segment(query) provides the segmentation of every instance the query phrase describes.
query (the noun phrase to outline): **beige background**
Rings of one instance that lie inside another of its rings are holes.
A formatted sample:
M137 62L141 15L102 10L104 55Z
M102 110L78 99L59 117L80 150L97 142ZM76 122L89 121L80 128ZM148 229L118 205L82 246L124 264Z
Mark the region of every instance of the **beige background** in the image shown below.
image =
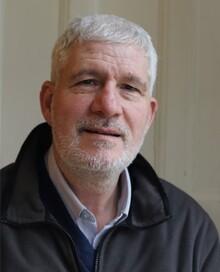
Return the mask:
M151 33L159 54L159 74L156 92L160 107L156 122L147 138L142 152L151 162L161 176L169 180L196 198L209 213L220 230L220 183L219 179L220 159L220 109L219 105L220 99L219 82L220 72L220 36L219 32L220 18L219 14L220 6L220 0L110 0L0 0L0 101L1 105L0 116L0 135L1 167L14 160L21 144L31 128L42 120L39 108L38 95L41 84L44 80L49 78L50 54L54 42L58 35L72 17L93 13L111 13L125 17L139 23Z

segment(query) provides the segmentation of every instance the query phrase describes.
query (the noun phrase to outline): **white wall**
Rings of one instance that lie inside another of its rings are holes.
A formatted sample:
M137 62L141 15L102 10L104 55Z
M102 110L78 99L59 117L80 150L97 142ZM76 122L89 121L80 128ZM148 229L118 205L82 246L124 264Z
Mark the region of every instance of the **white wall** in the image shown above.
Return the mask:
M2 94L1 92L1 112L2 118L1 135L2 139L1 148L1 165L4 165L15 158L20 146L30 129L41 120L38 99L38 95L41 84L43 80L49 78L50 54L53 43L57 36L58 30L58 0L46 0L42 1L30 0L4 0L4 30L0 37L3 44L3 52L2 56L3 66L1 73L2 80L1 83Z
M157 152L156 165L159 173L195 197L209 212L216 222L220 230L220 184L219 180L220 158L220 127L219 123L220 111L219 103L220 99L219 84L220 56L219 50L220 44L219 26L220 22L219 12L220 8L220 2L216 0L204 1L206 0L168 0L164 1L163 12L161 18L161 28L160 33L162 33L160 41L161 61L160 82L158 90L158 96L161 104L159 116L159 123L156 132L156 139Z
M2 109L2 103L3 85L3 41L2 36L3 38L4 24L4 14L5 8L4 4L2 0L0 0L0 109ZM2 110L0 110L0 132L2 131ZM0 150L0 154L2 154L2 133L0 133ZM1 160L1 155L0 158Z
M220 98L219 85L220 55L220 38L218 34L220 2L216 0L167 0L163 1L155 0L39 0L1 0L0 9L5 17L1 17L0 28L0 85L1 121L0 125L1 133L1 162L2 166L15 158L20 146L27 134L33 126L42 120L39 108L38 95L42 81L49 78L50 54L52 46L57 36L64 28L70 18L91 13L111 13L128 18L140 24L150 32L159 53L159 74L156 95L160 103L160 107L156 123L147 138L146 143L143 148L143 152L156 168L159 174L177 185L195 197L209 212L220 229L220 186L218 169L220 169L220 128L219 124L220 110L219 104Z

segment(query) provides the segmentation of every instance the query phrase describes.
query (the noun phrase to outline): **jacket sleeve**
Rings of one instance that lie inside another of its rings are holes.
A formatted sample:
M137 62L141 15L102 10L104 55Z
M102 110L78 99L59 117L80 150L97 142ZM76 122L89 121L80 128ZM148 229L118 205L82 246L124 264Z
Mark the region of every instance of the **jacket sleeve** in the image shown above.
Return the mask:
M200 231L200 238L198 243L200 248L201 249L197 252L200 256L197 256L199 260L199 267L198 271L205 272L216 272L220 271L220 240L219 235L216 228L211 220L207 220L202 229Z

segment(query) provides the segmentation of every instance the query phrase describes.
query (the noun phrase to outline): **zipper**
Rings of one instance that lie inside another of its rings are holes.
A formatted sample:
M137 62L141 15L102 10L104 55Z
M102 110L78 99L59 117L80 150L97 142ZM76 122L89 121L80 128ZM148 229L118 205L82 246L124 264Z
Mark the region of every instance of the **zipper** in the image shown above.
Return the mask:
M110 239L108 237L112 235L116 230L117 229L121 227L127 227L129 228L129 226L127 226L123 221L121 222L117 225L113 226L106 234L102 239L99 244L97 248L97 253L95 259L95 263L94 272L99 272L99 268L101 251L102 251L105 245L106 241L106 240Z
M100 254L98 255L98 251L97 253L98 257L97 255L95 261L95 269L94 267L95 271L96 272L98 272L98 270L100 259Z
M97 251L95 259L95 263L94 272L98 272L99 271L100 257L102 249L104 246L105 241L107 238L111 233L112 231L113 233L113 229L110 229L108 233L107 231L107 233L102 239L99 243L97 249Z

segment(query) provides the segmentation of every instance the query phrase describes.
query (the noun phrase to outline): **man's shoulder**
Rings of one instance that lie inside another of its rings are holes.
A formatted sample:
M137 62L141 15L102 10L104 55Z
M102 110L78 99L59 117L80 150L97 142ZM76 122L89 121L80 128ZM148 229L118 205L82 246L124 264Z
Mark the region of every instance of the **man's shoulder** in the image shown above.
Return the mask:
M188 208L193 208L196 210L201 210L201 212L205 212L201 206L199 204L190 194L176 186L175 184L171 182L160 178L160 181L167 195L170 202L170 204L172 204L176 206L178 210L184 207L185 209Z
M205 210L199 203L198 200L194 199L189 193L185 192L172 183L163 179L159 178L155 171L147 161L140 155L138 155L132 166L131 170L131 174L136 173L136 179L142 179L142 186L150 183L152 187L156 189L161 194L162 200L166 199L167 209L172 218L171 222L173 222L175 226L187 224L192 229L198 228L199 229L201 225L214 226L214 224Z
M1 169L0 170L0 194L1 204L3 205L7 196L11 190L13 186L12 185L14 181L15 168L15 164L13 163L10 164L6 166Z
M15 163L11 163L7 165L0 169L0 180L1 188L2 190L5 185L5 183L13 177L15 170Z
M198 227L198 230L202 225L205 226L205 224L207 228L215 229L216 228L212 220L206 211L195 198L188 193L177 187L173 184L165 180L161 179L161 182L169 200L169 206L171 213L173 219L182 222L187 222L189 227Z

